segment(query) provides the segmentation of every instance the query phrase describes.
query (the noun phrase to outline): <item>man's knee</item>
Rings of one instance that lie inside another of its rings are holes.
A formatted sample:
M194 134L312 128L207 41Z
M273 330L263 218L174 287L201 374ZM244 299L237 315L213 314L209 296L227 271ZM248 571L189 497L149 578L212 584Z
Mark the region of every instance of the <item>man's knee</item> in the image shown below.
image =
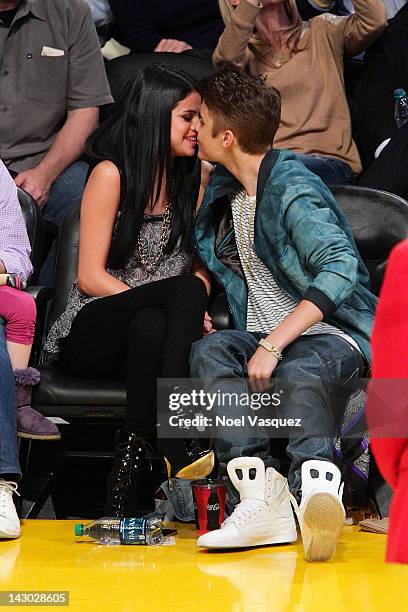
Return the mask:
M229 330L214 333L193 343L191 350L190 356L191 376L198 376L204 368L208 374L208 368L218 368L221 361L225 364L234 362L234 354L230 346L230 337Z
M210 334L210 335L194 342L192 345L191 354L191 360L200 360L202 357L213 354L214 350L217 350L224 345L223 341L221 337L221 332Z

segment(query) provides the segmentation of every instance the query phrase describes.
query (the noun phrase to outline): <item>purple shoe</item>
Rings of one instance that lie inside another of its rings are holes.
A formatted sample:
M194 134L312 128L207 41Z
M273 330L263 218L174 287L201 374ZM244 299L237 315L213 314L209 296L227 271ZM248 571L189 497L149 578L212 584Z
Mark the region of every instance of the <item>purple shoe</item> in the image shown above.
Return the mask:
M57 426L37 411L31 407L32 387L38 383L40 379L40 373L36 368L31 368L19 369L14 370L16 390L17 418L17 429L19 437L47 440L58 440L62 437Z

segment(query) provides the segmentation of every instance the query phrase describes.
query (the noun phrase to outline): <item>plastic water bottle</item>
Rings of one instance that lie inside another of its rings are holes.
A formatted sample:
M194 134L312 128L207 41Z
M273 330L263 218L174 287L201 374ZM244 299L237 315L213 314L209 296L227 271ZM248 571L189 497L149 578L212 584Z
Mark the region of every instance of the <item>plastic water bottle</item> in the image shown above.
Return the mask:
M75 524L75 536L87 536L93 540L102 544L160 545L164 539L162 530L163 526L163 522L161 518L157 517L131 518L123 518L106 517L95 520L86 525L80 524Z
M395 110L394 115L396 123L398 129L404 126L408 121L408 97L404 89L400 88L394 91L395 105Z

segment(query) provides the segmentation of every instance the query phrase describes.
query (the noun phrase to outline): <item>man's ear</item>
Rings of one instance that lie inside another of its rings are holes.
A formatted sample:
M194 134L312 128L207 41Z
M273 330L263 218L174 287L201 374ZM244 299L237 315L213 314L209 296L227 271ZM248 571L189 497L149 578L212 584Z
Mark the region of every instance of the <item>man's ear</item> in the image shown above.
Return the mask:
M222 145L223 143L223 147L228 149L232 146L235 141L235 137L232 131L227 129L224 133L223 140Z

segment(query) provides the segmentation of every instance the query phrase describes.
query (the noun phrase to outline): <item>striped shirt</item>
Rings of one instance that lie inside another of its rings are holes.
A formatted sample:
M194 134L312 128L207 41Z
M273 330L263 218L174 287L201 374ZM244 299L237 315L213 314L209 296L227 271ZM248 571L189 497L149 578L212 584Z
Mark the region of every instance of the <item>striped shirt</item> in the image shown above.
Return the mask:
M256 196L247 196L245 189L230 196L235 233L239 256L247 284L248 290L247 319L247 331L256 332L271 333L290 314L294 311L298 303L277 284L272 274L256 254L253 247L254 223L256 204ZM344 332L336 327L320 321L304 332L305 335L329 333L341 336L354 347L360 349L354 339Z
M0 261L2 261L7 272L19 274L26 281L33 270L30 259L31 250L24 220L21 210L17 194L17 187L2 161L0 159Z

